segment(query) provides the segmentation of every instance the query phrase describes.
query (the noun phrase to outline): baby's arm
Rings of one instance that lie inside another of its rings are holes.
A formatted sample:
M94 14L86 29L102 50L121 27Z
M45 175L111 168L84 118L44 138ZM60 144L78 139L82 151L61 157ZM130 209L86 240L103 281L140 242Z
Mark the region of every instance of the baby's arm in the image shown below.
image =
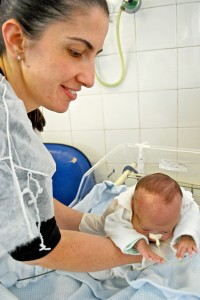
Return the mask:
M197 252L198 247L199 249L200 239L200 230L199 232L200 224L200 217L199 208L197 204L193 198L192 193L181 188L181 189L183 193L183 197L182 201L183 201L180 220L176 227L174 231L174 234L171 243L170 243L172 247L177 253L176 252L176 257L181 259L187 252L190 256L191 256L193 252Z
M140 239L134 246L138 251L139 252L140 252L143 257L151 261L157 262L161 263L165 261L164 260L163 257L162 257L158 255L154 252L152 251L150 247L144 239Z
M176 256L178 259L182 259L187 252L190 256L191 257L193 253L197 253L198 252L197 249L196 244L194 240L191 236L187 235L182 235L179 240L174 246L174 248L178 251L176 252Z

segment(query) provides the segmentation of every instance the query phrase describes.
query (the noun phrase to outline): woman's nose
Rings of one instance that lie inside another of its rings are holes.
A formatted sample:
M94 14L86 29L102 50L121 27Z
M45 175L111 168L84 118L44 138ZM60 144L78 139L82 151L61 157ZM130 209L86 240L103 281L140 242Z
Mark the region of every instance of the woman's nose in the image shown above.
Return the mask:
M90 64L86 65L82 71L81 71L77 77L78 81L84 86L88 88L90 88L94 85L95 75L94 68L94 64L92 64L88 65Z

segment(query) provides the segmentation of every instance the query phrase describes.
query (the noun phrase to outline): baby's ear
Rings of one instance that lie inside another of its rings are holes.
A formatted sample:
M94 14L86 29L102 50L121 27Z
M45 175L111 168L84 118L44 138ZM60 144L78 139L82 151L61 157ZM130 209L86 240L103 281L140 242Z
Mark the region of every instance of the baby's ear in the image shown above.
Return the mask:
M23 56L24 48L24 34L19 23L14 19L9 19L3 24L2 28L2 32L4 40L6 47L6 51L15 58L19 55L22 56Z

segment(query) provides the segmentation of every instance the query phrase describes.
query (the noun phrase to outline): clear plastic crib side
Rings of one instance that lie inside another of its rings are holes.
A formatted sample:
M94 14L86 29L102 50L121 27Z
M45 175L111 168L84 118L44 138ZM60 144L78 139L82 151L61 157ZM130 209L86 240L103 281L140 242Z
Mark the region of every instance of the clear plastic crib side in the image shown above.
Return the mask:
M125 143L127 144L121 144L113 149L87 171L82 178L76 197L70 206L73 206L80 201L83 197L91 188L91 181L95 181L97 184L107 180L111 181L118 185L123 184L130 186L136 184L139 178L145 175L157 172L165 173L173 178L182 186L187 190L190 190L193 194L196 201L200 204L200 150L196 149L188 149L168 148L157 146L152 146L147 143L137 144Z

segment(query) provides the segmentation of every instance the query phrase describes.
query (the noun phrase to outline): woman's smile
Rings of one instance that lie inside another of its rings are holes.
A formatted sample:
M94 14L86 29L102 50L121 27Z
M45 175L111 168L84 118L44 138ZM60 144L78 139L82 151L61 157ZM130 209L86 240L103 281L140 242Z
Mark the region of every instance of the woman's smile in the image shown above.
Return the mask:
M62 87L64 92L68 97L70 101L72 101L76 99L77 97L77 92L75 90L68 88L66 88L66 87L62 85Z

